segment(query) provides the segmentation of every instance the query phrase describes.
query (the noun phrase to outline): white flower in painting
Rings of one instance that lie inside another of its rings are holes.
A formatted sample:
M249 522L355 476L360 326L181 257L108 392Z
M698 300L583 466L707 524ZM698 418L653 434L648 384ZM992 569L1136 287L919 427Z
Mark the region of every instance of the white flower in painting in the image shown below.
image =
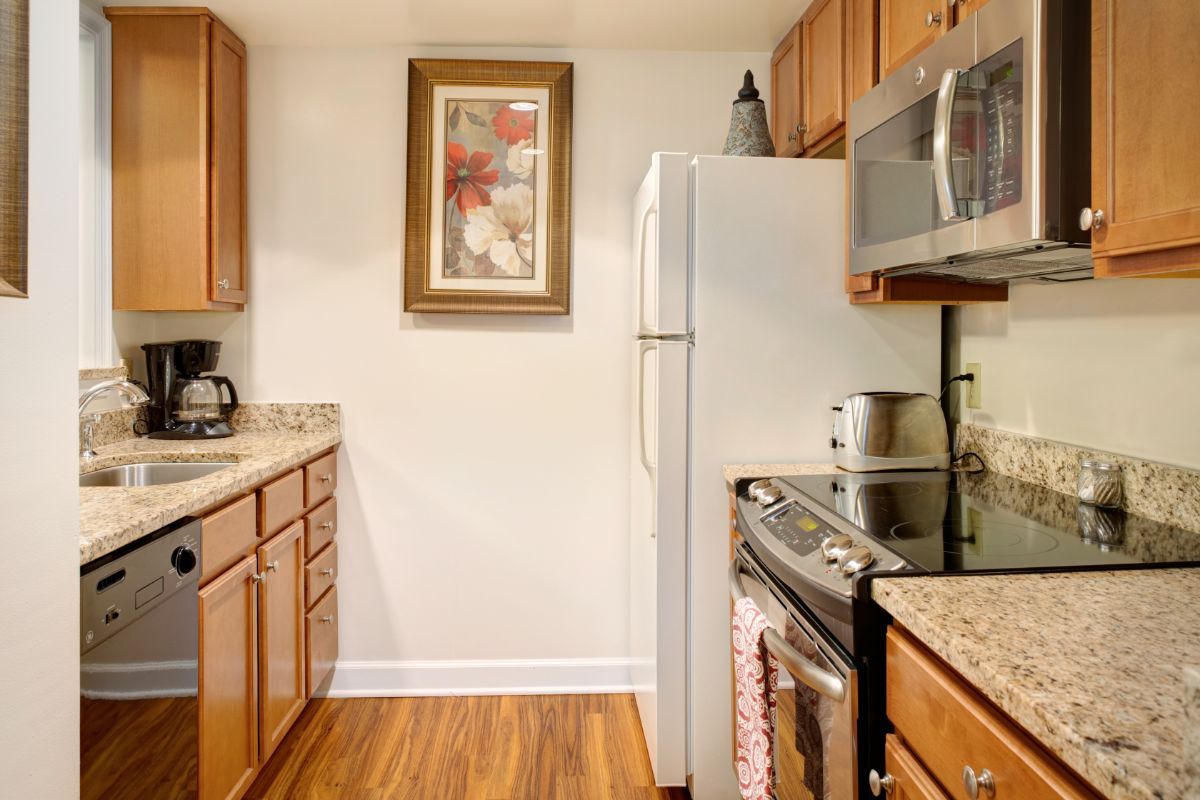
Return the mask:
M526 184L519 183L497 189L491 193L491 205L473 208L468 212L464 232L466 244L477 256L486 253L497 268L497 274L530 278L533 273L532 265L533 247L532 237L533 199L532 189Z
M507 163L507 169L516 179L523 180L529 178L533 172L535 158L534 154L527 154L522 152L531 148L532 140L526 139L508 148Z

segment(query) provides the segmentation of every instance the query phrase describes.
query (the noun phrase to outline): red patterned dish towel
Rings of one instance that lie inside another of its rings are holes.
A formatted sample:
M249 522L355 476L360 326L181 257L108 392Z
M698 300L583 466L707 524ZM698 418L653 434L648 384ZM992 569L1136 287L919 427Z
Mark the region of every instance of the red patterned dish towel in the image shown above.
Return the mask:
M762 636L770 624L752 598L746 597L735 602L732 617L732 635L735 675L737 750L737 769L740 792L744 800L771 800L774 783L773 738L776 716L777 665L763 645Z

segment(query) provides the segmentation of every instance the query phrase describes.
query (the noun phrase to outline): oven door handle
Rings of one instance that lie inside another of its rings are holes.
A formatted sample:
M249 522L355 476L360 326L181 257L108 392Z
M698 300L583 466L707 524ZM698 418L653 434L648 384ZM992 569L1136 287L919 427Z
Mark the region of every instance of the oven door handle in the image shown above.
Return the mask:
M947 69L943 74L937 94L933 132L933 171L935 188L941 217L945 222L969 219L958 212L958 200L954 183L951 146L953 107L960 77L966 73L957 69Z
M793 648L774 627L767 627L764 632L763 639L766 649L796 678L815 691L840 704L846 697L846 683L839 675L820 669ZM731 563L729 570L730 593L735 602L748 597L741 583L741 575L746 574L752 576L736 557Z

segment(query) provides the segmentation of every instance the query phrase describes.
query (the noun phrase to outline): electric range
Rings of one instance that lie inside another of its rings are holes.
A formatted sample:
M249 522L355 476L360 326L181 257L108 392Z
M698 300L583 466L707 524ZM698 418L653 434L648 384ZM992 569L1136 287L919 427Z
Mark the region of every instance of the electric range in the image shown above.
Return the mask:
M838 732L797 755L827 764L825 779L838 788L833 796L866 798L867 768L881 764L884 731L884 639L889 617L870 600L870 582L881 577L1123 569L1200 565L1200 535L1122 511L1082 505L1076 497L988 471L978 472L910 472L789 476L737 483L737 528L741 538L729 576L733 596L753 596L775 628L786 635L769 640L766 645L782 666L788 690L833 705ZM792 749L813 738L776 734L776 748ZM776 787L779 800L792 797L790 787Z

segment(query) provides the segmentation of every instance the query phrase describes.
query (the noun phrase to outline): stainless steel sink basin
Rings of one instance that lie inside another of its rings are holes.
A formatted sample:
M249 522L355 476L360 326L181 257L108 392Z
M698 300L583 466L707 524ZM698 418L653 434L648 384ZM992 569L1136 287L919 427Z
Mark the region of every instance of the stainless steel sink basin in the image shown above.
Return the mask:
M79 483L80 487L142 487L178 483L206 476L224 468L234 465L235 462L145 462L111 467L79 475Z

